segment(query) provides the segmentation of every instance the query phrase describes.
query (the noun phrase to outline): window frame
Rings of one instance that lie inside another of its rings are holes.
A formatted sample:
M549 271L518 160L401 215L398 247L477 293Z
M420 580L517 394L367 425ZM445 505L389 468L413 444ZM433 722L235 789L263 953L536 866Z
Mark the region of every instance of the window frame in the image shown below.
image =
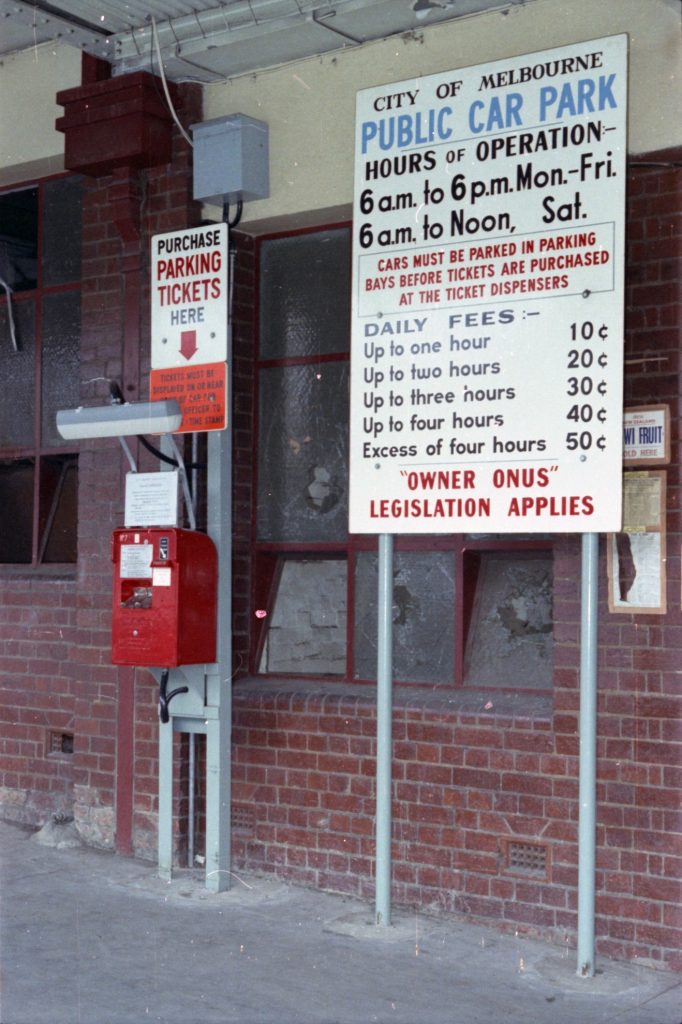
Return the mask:
M378 552L378 535L347 534L345 541L275 541L258 539L260 376L262 369L346 361L350 364L350 332L346 350L334 354L260 359L262 247L270 241L341 229L349 230L349 259L353 227L348 221L262 235L256 239L253 368L253 471L254 477L251 530L252 569L251 588L249 671L252 676L267 679L313 679L345 684L374 685L375 679L355 677L354 655L355 643L355 585L356 559L360 552ZM347 565L347 599L346 671L344 675L325 675L314 670L309 673L263 672L259 667L281 575L283 560L326 558L345 558ZM553 556L554 540L545 536L535 538L493 535L489 537L454 534L394 535L395 553L414 551L451 551L454 562L455 595L452 612L453 616L454 669L452 681L439 683L412 681L399 684L420 688L474 692L478 685L465 682L465 661L467 637L470 625L476 582L465 569L470 556L488 552L546 554ZM497 692L538 694L550 692L551 688L526 688L512 684L495 688Z
M66 172L35 180L13 183L0 189L0 196L36 189L37 195L36 252L36 288L13 292L11 296L12 309L16 320L16 310L24 303L32 303L34 312L34 351L32 436L30 444L2 446L0 437L0 465L30 460L33 464L32 503L31 518L31 560L0 562L0 575L8 576L26 573L55 574L74 573L77 565L77 517L74 526L74 561L43 561L49 542L49 531L56 508L54 499L46 505L43 491L48 473L46 466L49 460L63 457L63 466L75 465L77 494L77 479L79 446L71 442L47 444L43 435L43 427L44 327L44 300L50 296L68 293L82 295L82 268L71 282L50 285L45 283L43 261L45 236L44 231L45 207L47 202L46 187L53 182L79 177L71 173ZM9 300L4 288L0 291L0 309L7 310Z

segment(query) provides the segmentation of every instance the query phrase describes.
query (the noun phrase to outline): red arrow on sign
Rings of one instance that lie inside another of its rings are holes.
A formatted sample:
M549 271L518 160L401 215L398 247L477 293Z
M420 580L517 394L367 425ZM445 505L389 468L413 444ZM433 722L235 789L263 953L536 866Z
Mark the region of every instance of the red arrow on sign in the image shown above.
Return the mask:
M185 331L181 333L180 348L180 352L188 361L197 352L196 335L196 331Z

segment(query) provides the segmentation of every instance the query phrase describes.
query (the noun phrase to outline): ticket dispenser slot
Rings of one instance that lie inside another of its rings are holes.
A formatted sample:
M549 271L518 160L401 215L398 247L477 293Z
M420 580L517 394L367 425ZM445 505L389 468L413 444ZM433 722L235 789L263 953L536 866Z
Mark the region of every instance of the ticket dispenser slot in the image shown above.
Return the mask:
M157 527L139 530L119 529L112 536L113 586L112 625L112 663L119 665L145 665L168 669L184 665L214 662L216 654L217 555L213 542L205 535L191 530Z

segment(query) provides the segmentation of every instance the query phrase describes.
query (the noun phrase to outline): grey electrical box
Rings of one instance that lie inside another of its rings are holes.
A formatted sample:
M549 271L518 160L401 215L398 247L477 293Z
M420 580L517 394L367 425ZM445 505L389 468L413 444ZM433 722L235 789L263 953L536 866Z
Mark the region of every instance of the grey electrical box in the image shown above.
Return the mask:
M268 127L266 123L242 114L233 114L192 125L194 168L193 199L220 205L225 202L247 201L269 197Z

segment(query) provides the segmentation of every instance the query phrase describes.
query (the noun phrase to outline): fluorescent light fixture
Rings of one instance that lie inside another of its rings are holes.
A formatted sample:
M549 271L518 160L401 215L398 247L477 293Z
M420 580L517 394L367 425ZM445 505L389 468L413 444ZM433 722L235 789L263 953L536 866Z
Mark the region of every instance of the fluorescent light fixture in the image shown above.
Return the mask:
M107 437L120 437L128 435L172 433L178 429L182 422L182 414L178 403L174 398L152 402L113 404L104 406L86 407L58 411L56 417L56 426L63 439L71 440Z

